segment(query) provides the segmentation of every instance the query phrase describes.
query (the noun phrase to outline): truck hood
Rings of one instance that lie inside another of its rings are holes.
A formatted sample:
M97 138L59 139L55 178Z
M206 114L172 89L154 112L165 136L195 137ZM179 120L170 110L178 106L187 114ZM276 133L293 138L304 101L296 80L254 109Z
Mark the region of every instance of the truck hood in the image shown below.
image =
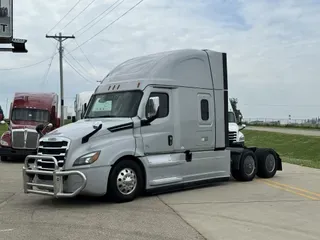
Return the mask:
M95 137L107 134L111 133L110 132L107 128L119 126L120 125L133 123L131 118L105 118L103 119L83 119L76 122L65 125L45 135L44 138L49 137L65 137L70 139L71 140L77 140L85 136L95 130L93 126L96 122L101 121L102 123L102 129L101 129L93 136Z
M35 129L38 124L40 124L40 122L28 121L10 121L10 128L13 129L22 129L26 128L31 129Z
M228 123L228 127L230 132L238 132L239 128L239 126L235 123Z

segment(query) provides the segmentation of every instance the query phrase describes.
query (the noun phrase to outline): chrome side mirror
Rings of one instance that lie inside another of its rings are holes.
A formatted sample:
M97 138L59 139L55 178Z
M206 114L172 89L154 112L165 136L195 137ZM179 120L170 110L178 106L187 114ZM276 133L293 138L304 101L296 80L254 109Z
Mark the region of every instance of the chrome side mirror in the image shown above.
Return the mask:
M40 136L40 137L44 136L44 135L43 131L47 129L47 127L50 131L53 127L53 124L51 123L46 124L48 125L40 124L36 126L36 130Z
M243 130L246 126L247 125L243 124L239 127L239 131Z

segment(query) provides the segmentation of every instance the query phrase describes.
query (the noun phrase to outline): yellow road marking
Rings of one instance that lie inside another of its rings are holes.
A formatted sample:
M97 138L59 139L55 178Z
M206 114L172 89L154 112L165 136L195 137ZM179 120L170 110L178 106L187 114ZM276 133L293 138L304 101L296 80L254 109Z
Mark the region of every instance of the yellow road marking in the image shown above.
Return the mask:
M275 182L268 180L264 179L262 180L258 179L258 181L260 181L264 183L269 186L283 190L294 194L299 196L304 197L311 200L320 200L320 198L312 196L307 195L297 191L292 190L289 188L296 188L288 185L285 185L288 187L281 186ZM300 189L305 191L309 192L309 191L302 189ZM311 191L310 193L312 193Z
M308 190L296 187L281 183L271 180L267 179L264 179L264 181L268 181L267 182L275 184L281 186L289 188L302 192L318 197L320 197L320 193L313 192Z

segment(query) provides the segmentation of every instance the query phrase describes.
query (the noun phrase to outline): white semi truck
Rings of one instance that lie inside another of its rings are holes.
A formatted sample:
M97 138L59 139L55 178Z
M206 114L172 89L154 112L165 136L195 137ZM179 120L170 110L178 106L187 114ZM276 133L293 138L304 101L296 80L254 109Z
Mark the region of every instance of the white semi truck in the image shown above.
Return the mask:
M77 121L83 118L83 115L87 106L88 103L91 97L94 92L95 91L86 91L76 94L76 97L74 102L75 120Z
M57 129L40 138L38 154L26 157L23 169L23 184L25 193L50 195L59 198L79 195L108 196L117 202L131 201L146 191L166 190L211 181L229 180L231 176L240 181L250 181L257 175L264 178L272 178L278 170L282 170L282 160L273 149L250 147L233 147L228 138L228 98L227 57L226 53L207 50L183 49L149 55L128 60L113 69L96 89L90 101L83 119Z
M240 127L238 124L235 113L234 112L230 101L229 99L228 106L228 120L229 138L230 144L238 145L239 146L244 147L245 138L243 133L241 131L247 126L244 124L243 123Z

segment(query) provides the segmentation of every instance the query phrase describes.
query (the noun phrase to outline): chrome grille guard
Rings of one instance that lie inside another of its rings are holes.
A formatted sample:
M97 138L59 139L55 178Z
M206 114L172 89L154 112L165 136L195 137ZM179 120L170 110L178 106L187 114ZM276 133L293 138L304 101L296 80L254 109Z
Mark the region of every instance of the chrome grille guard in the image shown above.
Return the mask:
M80 171L73 170L67 171L61 170L63 169L58 166L58 162L56 158L52 156L48 156L42 155L44 156L34 155L28 155L25 159L23 169L23 183L24 193L28 194L29 193L53 196L57 198L66 198L73 197L79 194L85 187L87 183L87 179L85 175ZM71 193L65 193L63 190L63 176L78 175L82 178L82 182L81 186ZM37 162L38 158L43 160L41 161L50 160L54 162L55 167L53 171L37 170ZM39 175L48 175L53 177L53 185L45 184L34 183L33 181L34 177L29 176L32 175ZM34 167L30 168L29 165L29 161L34 158ZM36 190L32 187L39 187L45 190Z

